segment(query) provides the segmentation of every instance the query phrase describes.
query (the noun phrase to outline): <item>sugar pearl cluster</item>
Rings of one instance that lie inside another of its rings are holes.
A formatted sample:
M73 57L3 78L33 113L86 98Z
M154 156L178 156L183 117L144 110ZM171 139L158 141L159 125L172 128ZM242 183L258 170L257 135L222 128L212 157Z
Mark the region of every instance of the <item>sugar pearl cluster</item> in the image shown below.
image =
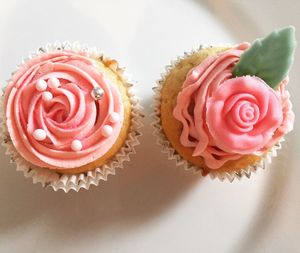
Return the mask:
M45 101L49 101L53 98L53 94L49 91L47 91L48 87L51 89L55 89L59 87L60 86L60 82L58 78L49 78L47 82L43 79L39 79L36 83L36 90L43 92L42 95L42 99Z
M42 93L41 98L42 96L43 101L48 102L52 100L54 96L51 91L60 87L61 85L59 78L52 77L47 80L41 79L37 80L35 86L36 90ZM111 112L108 118L108 124L104 124L101 130L102 136L107 137L111 136L114 130L112 125L120 121L120 115L116 112ZM43 141L47 139L47 134L44 129L38 128L33 131L33 136L35 140L39 141ZM100 87L95 87L90 93L95 101L103 99L104 94L104 90ZM84 147L82 141L78 139L74 139L70 144L70 148L75 152L81 151Z

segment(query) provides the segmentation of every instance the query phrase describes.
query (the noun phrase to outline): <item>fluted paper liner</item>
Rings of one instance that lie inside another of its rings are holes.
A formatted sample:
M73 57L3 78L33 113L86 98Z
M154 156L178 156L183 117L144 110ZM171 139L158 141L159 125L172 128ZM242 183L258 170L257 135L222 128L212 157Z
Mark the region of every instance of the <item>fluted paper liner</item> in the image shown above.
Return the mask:
M117 153L110 159L108 163L89 171L75 174L67 174L56 172L52 170L36 166L26 161L18 152L15 148L10 138L6 127L5 118L5 111L3 107L3 94L1 97L1 111L2 129L1 134L2 140L2 144L6 149L6 154L10 156L11 162L15 162L17 166L17 171L23 171L25 178L32 178L34 184L37 183L41 183L43 187L52 187L54 191L58 191L60 189L66 192L73 190L77 192L82 188L87 189L92 185L98 185L102 179L102 181L106 181L109 175L115 175L117 168L123 168L123 163L126 161L130 161L130 155L135 153L135 146L140 144L138 137L143 134L138 130L142 127L141 118L143 117L142 108L139 103L139 100L136 96L134 90L134 86L124 71L124 69L115 66L117 68L113 70L118 72L127 88L131 103L131 123L128 135L123 145ZM35 52L29 54L28 58L24 59L21 64L16 67L18 68L23 65L26 61L35 57L41 54L67 49L77 51L83 51L87 53L89 57L93 58L108 59L99 51L95 48L90 48L86 45L81 45L77 42L71 43L67 41L62 43L58 42L41 47ZM5 92L5 87L2 91ZM10 82L11 80L6 81Z
M190 52L185 52L183 56L179 56L176 60L171 62L170 64L165 67L165 72L161 73L161 78L157 81L155 86L153 88L154 93L152 106L154 110L152 117L153 119L152 126L154 129L153 134L157 139L157 144L161 146L162 153L166 153L169 160L175 160L176 165L184 168L185 170L190 171L195 173L200 172L203 176L204 169L200 167L194 165L190 162L182 158L180 154L174 149L164 133L161 123L160 113L161 101L161 90L165 82L166 78L170 73L170 72L179 62L192 55L196 52L208 46L200 46L199 48ZM251 174L256 172L259 169L265 169L267 163L272 163L272 157L277 157L277 152L281 147L281 143L285 140L283 138L263 155L261 160L238 171L226 172L210 171L209 176L213 179L217 178L221 181L227 180L231 182L235 179L241 179L244 177L250 178ZM216 46L224 47L231 46L229 45L218 45Z

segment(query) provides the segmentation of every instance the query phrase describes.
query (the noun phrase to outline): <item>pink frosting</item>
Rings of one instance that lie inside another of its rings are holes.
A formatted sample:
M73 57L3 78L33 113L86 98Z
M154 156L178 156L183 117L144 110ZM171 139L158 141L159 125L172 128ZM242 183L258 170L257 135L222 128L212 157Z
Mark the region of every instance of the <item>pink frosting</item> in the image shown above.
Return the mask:
M260 154L273 145L285 134L293 129L294 116L289 98L289 95L285 89L288 79L283 80L276 91L272 89L262 80L257 77L253 77L247 76L243 77L233 78L232 73L233 67L239 60L241 54L249 47L249 43L243 43L233 48L207 58L201 64L190 70L183 84L182 91L178 94L177 103L173 112L175 118L181 122L183 126L180 141L183 146L192 148L194 149L193 156L200 156L204 158L206 165L212 169L216 169L222 166L226 161L239 159L242 155L249 154Z
M4 107L6 111L6 124L13 143L18 152L28 161L36 165L53 169L75 168L90 163L104 155L114 144L121 130L124 114L124 110L120 94L117 89L108 82L96 67L95 62L84 53L78 53L67 50L40 55L28 61L13 75L12 80L7 86L4 97ZM49 78L57 78L60 82L60 86L56 88L47 87L47 91L51 92L53 97L49 102L42 99L42 92L35 87L38 80L49 80ZM104 92L103 99L95 100L91 94L94 87L101 87ZM36 139L33 134L36 129L43 129L47 135L46 139L41 141ZM72 151L71 144L75 139L81 141L82 149L78 151ZM111 135L105 137L101 132L105 125L111 126L113 130ZM112 113L116 113L120 116L118 122L111 122L110 117Z

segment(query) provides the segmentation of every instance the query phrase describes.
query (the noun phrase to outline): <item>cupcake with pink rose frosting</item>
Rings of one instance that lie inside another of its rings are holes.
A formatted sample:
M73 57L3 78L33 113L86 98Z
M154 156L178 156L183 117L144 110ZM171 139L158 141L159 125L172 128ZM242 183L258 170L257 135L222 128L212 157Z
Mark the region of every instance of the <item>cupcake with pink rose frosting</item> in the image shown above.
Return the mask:
M124 160L128 160L128 155L134 152L134 147L137 143L139 114L137 101L131 90L131 86L125 78L116 60L106 58L97 51L82 47L78 44L66 43L39 48L38 54L33 55L22 64L13 75L4 90L3 99L3 110L4 124L3 129L4 141L14 161L17 161L18 167L34 175L36 181L40 181L45 185L49 185L66 190L70 188L77 190L81 187L87 188L86 184L98 182L99 175L114 173L115 167L120 166ZM78 178L68 186L68 180L73 177ZM61 177L65 182L61 182Z
M154 89L155 93L155 111L154 134L158 137L158 141L163 147L163 151L168 153L170 159L175 159L178 165L184 164L186 169L192 168L196 170L201 170L204 175L210 174L221 179L227 178L232 180L236 177L248 176L259 167L264 167L264 161L274 150L278 149L284 136L293 129L294 117L289 93L286 88L289 81L288 73L293 61L293 57L296 45L294 27L288 27L280 30L276 30L263 39L258 39L252 43L243 43L230 47L213 47L201 48L180 58L172 65L167 67L167 71Z

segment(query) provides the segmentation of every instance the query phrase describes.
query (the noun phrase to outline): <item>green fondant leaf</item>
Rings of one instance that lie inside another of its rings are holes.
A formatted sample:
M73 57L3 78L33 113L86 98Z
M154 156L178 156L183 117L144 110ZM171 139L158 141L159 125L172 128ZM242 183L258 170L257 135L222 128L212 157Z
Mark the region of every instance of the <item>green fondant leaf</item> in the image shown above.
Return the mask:
M234 68L233 73L234 76L239 76L252 75L257 76L264 80L270 87L274 88L287 76L294 59L294 54L296 46L295 32L295 28L293 26L289 26L280 30L276 30L264 38L255 40L250 48L242 54L240 60Z

